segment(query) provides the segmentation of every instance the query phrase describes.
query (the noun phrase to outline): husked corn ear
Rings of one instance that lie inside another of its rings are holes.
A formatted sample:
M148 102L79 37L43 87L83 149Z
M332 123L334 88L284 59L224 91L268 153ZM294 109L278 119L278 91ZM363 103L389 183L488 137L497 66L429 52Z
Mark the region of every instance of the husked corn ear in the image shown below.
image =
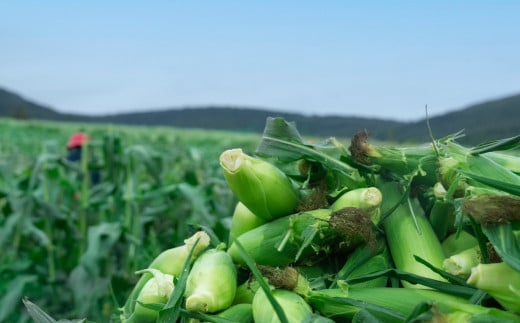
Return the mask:
M205 231L198 231L190 237L184 240L184 245L178 246L164 251L155 258L147 268L158 270L163 273L177 277L180 275L183 266L191 250L193 249L192 257L192 261L210 245L210 237ZM145 285L153 276L150 272L143 272L143 273L128 298L124 306L121 310L121 318L128 318L133 312L136 305L136 300L141 290Z
M476 287L486 292L494 298L507 310L520 314L520 273L502 261L501 263L480 264L472 268L471 274L467 280L467 283Z
M231 305L235 297L237 285L237 273L236 268L232 261L230 256L223 250L209 249L199 256L193 265L188 276L187 281L185 294L186 298L186 308L188 311L204 313L214 313L225 309Z
M228 320L232 322L249 323L254 323L253 319L252 308L252 304L243 303L241 304L237 304L233 305L219 313L215 315L216 317Z
M481 262L480 248L477 246L470 248L449 257L444 260L443 265L443 270L451 274L465 278L468 278L471 273L471 269L476 266Z
M382 195L380 191L377 187L368 187L364 188L359 188L348 191L342 194L331 206L332 211L337 211L343 208L348 207L353 207L361 209L369 213L371 216L372 221L376 224L379 222L380 212L380 208L382 201Z
M265 220L257 216L253 213L242 203L238 202L236 206L232 217L231 226L229 234L228 244L230 245L234 239L244 233L265 223Z
M241 202L255 215L267 221L286 215L290 214L294 212L299 202L299 196L298 192L289 178L278 168L269 162L247 155L240 149L231 149L223 152L220 156L220 164L229 187L238 199Z
M129 322L156 322L158 317L159 311L145 307L143 304L166 304L174 289L173 276L171 275L161 273L159 270L151 269L147 269L140 272L141 273L149 273L153 276L146 283L139 293L133 314L130 318Z
M327 253L338 250L347 252L363 242L373 245L376 237L369 213L357 208L347 207L334 212L329 209L318 209L294 214L277 219L264 224L239 236L235 241L239 241L249 255L257 264L269 266L284 266L320 253ZM244 265L244 262L235 242L227 249L236 264Z
M264 224L243 234L236 238L244 248L249 255L257 264L269 266L282 266L290 264L296 261L301 257L309 256L318 252L320 247L326 247L329 242L337 237L330 227L328 222L331 212L329 209L316 209L316 210L294 214L280 218ZM245 263L238 249L235 244L231 244L227 252L237 264L244 265ZM305 239L304 235L310 233L311 229L315 230L315 234L310 245L302 248Z
M466 231L460 231L460 233L454 233L450 235L443 241L441 245L444 253L446 257L449 257L472 247L478 246L478 242L476 238L472 235Z
M396 208L392 211L384 221L383 224L391 256L396 267L401 270L425 277L442 281L446 280L424 265L415 260L413 256L418 256L425 260L437 268L441 268L445 257L439 240L417 200L409 198L402 200L401 189L400 185L395 182L386 182L379 185L385 198L384 209L389 209L397 203L399 203ZM403 280L402 283L405 287L424 288L424 286L411 284Z
M281 289L276 289L271 291L272 294L283 310L288 321L289 322L303 322L306 317L312 313L311 307L307 304L303 298L294 292ZM252 305L253 315L255 323L275 323L280 321L270 302L268 300L264 291L260 287L257 291L254 297Z

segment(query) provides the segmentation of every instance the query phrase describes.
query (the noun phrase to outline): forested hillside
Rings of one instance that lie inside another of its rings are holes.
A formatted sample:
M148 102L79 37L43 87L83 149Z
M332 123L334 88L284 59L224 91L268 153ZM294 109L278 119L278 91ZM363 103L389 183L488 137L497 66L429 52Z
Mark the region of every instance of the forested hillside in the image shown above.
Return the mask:
M415 122L405 122L349 116L318 116L278 112L267 109L256 109L237 107L205 107L169 109L136 113L110 114L93 117L59 113L51 108L35 103L12 92L0 89L0 117L65 121L76 121L152 126L157 125L177 127L262 132L267 116L279 116L296 123L300 132L313 136L351 137L358 130L367 129L373 138L403 142L420 142L428 140L428 132L425 119ZM431 117L429 121L435 137L441 137L465 129L466 137L460 141L468 144L517 135L520 131L520 95L508 97L477 104L442 115Z

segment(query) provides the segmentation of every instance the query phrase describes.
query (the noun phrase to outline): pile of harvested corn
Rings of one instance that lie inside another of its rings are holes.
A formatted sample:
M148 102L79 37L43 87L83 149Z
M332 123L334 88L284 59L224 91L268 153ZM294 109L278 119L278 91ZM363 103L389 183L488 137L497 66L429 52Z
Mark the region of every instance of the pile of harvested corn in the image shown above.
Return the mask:
M413 147L385 147L369 144L366 132L356 133L348 150L333 138L318 144L305 143L294 125L279 118L269 118L254 157L237 148L223 152L220 161L226 181L238 200L226 244L215 242L210 232L199 231L185 241L184 245L164 251L145 270L121 311L121 319L126 322L170 322L182 319L194 322L404 322L425 321L448 322L520 322L520 157L504 151L520 146L520 136L491 142L470 148L457 144L458 134Z

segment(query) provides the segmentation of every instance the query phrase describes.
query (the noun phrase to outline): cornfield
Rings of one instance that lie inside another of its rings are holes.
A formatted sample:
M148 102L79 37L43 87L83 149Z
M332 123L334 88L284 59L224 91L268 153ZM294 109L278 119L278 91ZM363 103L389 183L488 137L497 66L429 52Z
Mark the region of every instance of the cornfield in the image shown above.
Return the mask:
M192 130L64 124L47 122L20 122L9 120L0 120L0 251L0 322L26 322L30 319L20 299L25 298L36 303L54 316L64 318L87 318L92 321L102 322L111 321L118 304L122 303L138 278L134 272L145 267L161 251L181 243L185 238L202 227L213 233L216 238L224 239L229 227L230 216L236 202L226 185L219 168L218 155L225 149L237 146L254 148L256 136L249 134L241 134ZM80 163L70 163L65 159L67 138L79 129L86 132L92 137ZM101 181L93 185L88 174L94 171L100 173Z

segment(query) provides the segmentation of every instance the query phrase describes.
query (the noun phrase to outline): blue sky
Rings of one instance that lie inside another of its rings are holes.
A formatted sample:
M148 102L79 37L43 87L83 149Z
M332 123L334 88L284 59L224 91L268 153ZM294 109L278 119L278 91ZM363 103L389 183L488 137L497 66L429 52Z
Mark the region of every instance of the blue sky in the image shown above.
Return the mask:
M0 2L0 86L61 111L89 114L99 114L204 105L227 105L268 108L274 110L323 115L348 115L410 120L423 118L426 104L431 115L438 115L473 103L520 93L520 25L518 21L520 1L166 1L23 1L5 0Z

